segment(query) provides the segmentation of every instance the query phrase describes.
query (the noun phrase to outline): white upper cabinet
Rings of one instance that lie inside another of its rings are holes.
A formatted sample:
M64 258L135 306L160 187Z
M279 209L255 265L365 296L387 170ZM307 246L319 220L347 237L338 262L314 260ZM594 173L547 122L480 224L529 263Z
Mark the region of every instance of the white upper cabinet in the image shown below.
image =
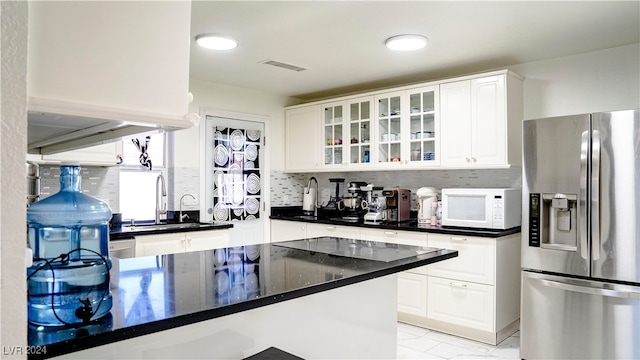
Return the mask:
M80 133L84 138L101 133L94 143L102 143L110 137L125 136L144 129L126 129L131 126L175 129L193 126L193 116L188 115L189 68L191 3L187 1L159 2L99 1L77 2L31 1L29 5L28 88L28 107L30 118L30 145L37 140L40 148L50 145L49 136L66 137L65 141L71 140L62 129L90 129ZM37 139L31 140L31 120L36 126ZM85 142L71 145L75 148L94 144ZM48 122L55 123L48 129ZM57 125L58 133L52 132Z
M313 105L297 108L287 109L285 113L285 169L288 171L315 171L319 170L321 165L320 153L321 149L320 144L321 139L320 134L320 105Z
M287 162L287 171L357 171L365 169L385 170L457 168L502 168L521 164L521 133L523 116L522 99L522 78L506 70L494 72L380 91L354 96L338 98L325 102L298 106L287 109L287 158L301 160L297 162ZM288 119L296 114L306 114L309 118L305 123L291 126ZM315 158L307 141L314 141L319 152L319 165L315 166ZM317 140L306 135L304 141L299 138L298 132L311 134L314 130L322 133ZM309 129L313 122L317 121L316 130ZM288 141L295 141L296 146L290 145Z
M520 141L522 121L522 79L509 74L501 74L492 76L474 78L440 85L441 165L453 167L494 167L516 165L521 163Z

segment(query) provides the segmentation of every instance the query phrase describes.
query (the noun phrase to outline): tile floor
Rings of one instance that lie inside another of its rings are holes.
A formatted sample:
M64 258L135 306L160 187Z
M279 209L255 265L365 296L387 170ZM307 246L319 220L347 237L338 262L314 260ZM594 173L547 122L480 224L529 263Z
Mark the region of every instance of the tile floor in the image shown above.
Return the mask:
M398 323L397 340L397 359L520 359L519 350L519 331L496 346L494 346L422 328L402 323Z

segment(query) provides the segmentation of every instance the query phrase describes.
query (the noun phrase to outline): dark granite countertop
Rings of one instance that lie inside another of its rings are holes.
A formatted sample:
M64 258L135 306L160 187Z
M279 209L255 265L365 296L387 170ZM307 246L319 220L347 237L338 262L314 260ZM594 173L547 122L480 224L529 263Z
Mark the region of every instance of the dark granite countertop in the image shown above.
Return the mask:
M288 208L285 207L281 208L272 208L271 219L335 225L352 226L367 228L392 230L403 231L410 231L436 233L454 235L485 237L496 238L521 232L521 227L516 227L504 230L467 228L455 227L434 226L423 224L418 224L415 218L405 222L393 224L384 223L376 224L366 224L362 219L356 222L343 220L339 217L317 217L301 215L301 208L294 207Z
M184 223L144 224L136 224L136 226L124 226L110 229L110 240L118 240L129 239L138 235L147 235L167 233L173 233L199 231L214 230L232 228L233 224L226 222L215 222L213 223Z
M278 243L254 245L187 253L117 260L113 259L114 264L111 283L113 304L110 314L87 325L55 328L45 328L28 325L28 345L46 349L46 354L31 354L29 358L47 358L211 319L376 278L455 257L458 252L453 250L426 248L330 237Z

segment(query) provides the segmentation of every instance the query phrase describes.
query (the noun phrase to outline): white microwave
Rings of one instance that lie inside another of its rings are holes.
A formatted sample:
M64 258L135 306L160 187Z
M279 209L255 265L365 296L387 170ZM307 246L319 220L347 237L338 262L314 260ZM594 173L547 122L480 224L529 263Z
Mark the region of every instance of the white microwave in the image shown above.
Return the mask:
M506 229L521 226L521 190L509 188L451 188L442 190L442 225L473 228L500 229Z

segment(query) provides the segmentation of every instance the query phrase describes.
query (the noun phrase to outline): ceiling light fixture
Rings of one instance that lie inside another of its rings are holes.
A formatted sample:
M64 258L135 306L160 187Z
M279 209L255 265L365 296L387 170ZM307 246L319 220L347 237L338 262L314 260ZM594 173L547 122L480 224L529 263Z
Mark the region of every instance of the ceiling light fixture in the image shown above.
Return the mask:
M202 34L195 37L195 39L198 45L205 48L215 50L228 50L236 48L238 46L238 42L234 39L217 35L206 34Z
M419 35L398 35L389 38L385 41L385 45L390 49L400 51L408 51L417 50L426 46L428 41L426 37Z

